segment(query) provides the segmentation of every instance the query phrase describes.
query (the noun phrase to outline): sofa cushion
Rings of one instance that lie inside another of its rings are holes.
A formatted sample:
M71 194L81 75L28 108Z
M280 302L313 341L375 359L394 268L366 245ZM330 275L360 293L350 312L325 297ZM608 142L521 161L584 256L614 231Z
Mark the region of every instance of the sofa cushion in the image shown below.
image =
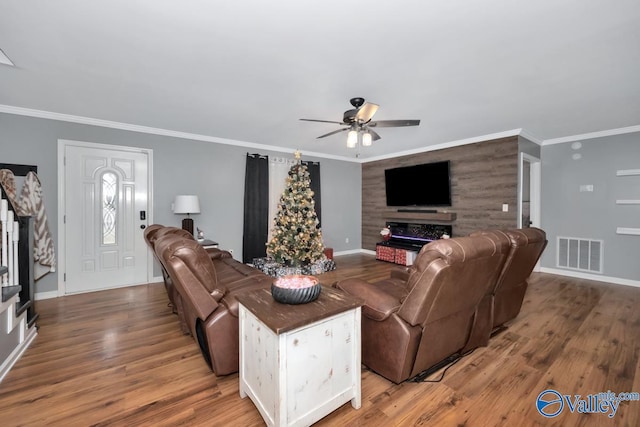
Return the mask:
M259 277L265 275L257 269L245 265L231 258L225 258L221 259L212 260L215 267L218 281L228 287L231 283L245 279L249 277Z
M211 259L214 260L226 258L232 258L232 256L230 252L216 248L205 248L206 251Z
M238 294L256 289L263 289L269 287L273 279L265 274L261 276L250 276L227 284L228 291L222 302L233 316L238 317L239 304L236 298Z
M162 226L150 237L155 240L159 239L164 236L171 235L177 236L191 240L194 240L193 235L187 231L183 229L176 227Z
M156 252L161 259L163 259L165 264L178 260L189 269L191 275L199 282L198 285L203 286L213 297L218 302L226 292L226 288L224 282L220 282L217 276L216 270L213 263L202 246L194 240L170 234L158 238L156 241Z
M153 250L157 232L163 228L165 227L159 224L153 224L146 227L146 228L143 233L144 238L146 242L150 247Z

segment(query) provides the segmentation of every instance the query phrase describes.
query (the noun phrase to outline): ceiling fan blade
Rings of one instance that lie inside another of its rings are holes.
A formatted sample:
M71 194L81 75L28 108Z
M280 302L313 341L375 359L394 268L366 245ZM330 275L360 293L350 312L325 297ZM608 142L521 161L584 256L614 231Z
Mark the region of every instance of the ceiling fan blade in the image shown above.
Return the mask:
M298 120L305 121L314 122L329 123L342 125L344 124L343 122L331 121L324 120L308 119L300 119Z
M376 112L379 107L379 105L367 102L358 110L356 115L356 119L360 122L364 123L370 121L373 116Z
M373 127L396 127L417 126L420 124L420 120L382 120L380 121L370 122L368 126Z
M325 137L335 134L345 131L349 130L350 129L348 126L347 128L339 129L317 137L316 139L324 138Z
M380 135L371 129L367 129L367 130L372 136L372 140L375 141L379 140L381 139Z

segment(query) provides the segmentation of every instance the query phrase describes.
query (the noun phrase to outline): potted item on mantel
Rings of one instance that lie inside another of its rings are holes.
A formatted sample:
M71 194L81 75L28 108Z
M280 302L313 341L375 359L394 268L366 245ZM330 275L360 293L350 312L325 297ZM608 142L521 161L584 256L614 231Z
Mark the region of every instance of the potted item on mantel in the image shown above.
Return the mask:
M387 241L391 239L392 235L391 231L389 227L384 227L380 232L381 235L384 241Z

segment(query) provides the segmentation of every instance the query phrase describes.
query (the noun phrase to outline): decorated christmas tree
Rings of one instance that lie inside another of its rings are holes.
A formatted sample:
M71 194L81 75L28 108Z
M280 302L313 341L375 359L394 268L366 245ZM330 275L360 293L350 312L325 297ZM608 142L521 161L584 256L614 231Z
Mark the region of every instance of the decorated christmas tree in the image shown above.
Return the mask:
M296 153L297 162L291 168L286 179L286 186L281 196L272 234L272 238L267 244L267 254L280 264L291 266L301 266L311 264L323 258L323 248L322 235L315 210L313 197L314 193L310 188L310 176L306 167L299 162L299 153Z

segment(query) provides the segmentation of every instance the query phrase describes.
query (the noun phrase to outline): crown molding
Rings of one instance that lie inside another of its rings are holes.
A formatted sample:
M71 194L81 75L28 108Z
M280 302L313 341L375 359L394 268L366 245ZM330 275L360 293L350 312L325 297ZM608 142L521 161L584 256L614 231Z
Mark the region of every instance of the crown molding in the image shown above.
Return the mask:
M290 153L295 151L288 147L285 147L254 143L238 140L229 139L152 127L131 124L73 115L52 112L0 104L0 112L17 115L61 121L79 124L89 125L155 135L222 144L261 150L266 150L279 152ZM358 162L358 160L348 157L308 151L305 150L303 155L308 156L352 162Z
M603 131L594 132L583 134L544 140L542 144L543 146L558 144L562 143L580 141L590 139L612 136L633 133L640 132L640 125L636 125L627 127L607 130Z
M530 132L523 129L520 130L520 135L530 141L535 143L540 146L543 145L544 140L535 136L531 133Z
M33 117L108 128L192 140L216 143L261 150L265 150L288 153L292 152L290 148L215 137L204 135L125 123L47 111L0 104L0 112L17 115ZM507 131L459 140L425 147L368 158L355 158L316 152L304 151L304 156L309 156L363 164L364 163L431 151L506 137L521 135L534 142L538 143L538 139L520 129L516 129Z
M287 153L292 153L291 148L216 137L211 136L119 122L47 111L0 104L0 113L4 113L88 125L141 133L184 139L222 144L259 150L266 150ZM305 156L309 156L356 163L365 163L460 146L496 139L513 136L521 136L539 145L543 146L603 137L640 132L640 125L551 139L542 140L522 128L489 134L403 151L366 158L357 158L310 151L304 151Z
M409 150L383 155L362 159L360 163L366 163L381 160L422 153L465 145L488 141L490 140L521 135L523 129L515 129L511 130L485 135L448 142L440 144L423 147L417 149Z

